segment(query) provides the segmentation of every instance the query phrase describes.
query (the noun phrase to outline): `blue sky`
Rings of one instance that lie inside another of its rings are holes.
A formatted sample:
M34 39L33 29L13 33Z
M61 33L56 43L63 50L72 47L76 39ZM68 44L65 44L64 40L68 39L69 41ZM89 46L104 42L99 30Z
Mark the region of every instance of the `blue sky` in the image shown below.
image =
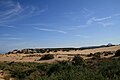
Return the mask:
M0 0L0 52L4 52L15 49L32 48L61 47L79 47L83 46L100 45L110 43L119 44L120 42L120 35L119 37L120 31L120 26L119 28L120 22L120 0Z

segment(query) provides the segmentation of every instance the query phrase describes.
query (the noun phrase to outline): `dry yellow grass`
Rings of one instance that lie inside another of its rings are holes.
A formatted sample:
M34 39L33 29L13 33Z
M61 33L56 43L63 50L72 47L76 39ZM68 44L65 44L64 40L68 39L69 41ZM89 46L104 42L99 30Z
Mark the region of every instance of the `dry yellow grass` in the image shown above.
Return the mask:
M74 51L64 52L60 51L56 52L51 52L48 54L54 54L54 59L48 60L36 61L39 59L40 59L41 56L45 54L36 53L32 54L1 54L0 57L0 61L9 61L12 62L10 61L19 62L34 62L43 63L47 62L45 63L50 63L56 61L68 60L72 59L74 55L78 54L82 54L83 56L81 56L85 59L86 59L88 58L83 55L86 55L90 53L102 52L107 51L115 51L119 49L120 49L120 46L111 46L113 47L108 47L100 48L92 49L80 50ZM28 56L30 55L34 55L32 57ZM49 53L44 53L47 54Z

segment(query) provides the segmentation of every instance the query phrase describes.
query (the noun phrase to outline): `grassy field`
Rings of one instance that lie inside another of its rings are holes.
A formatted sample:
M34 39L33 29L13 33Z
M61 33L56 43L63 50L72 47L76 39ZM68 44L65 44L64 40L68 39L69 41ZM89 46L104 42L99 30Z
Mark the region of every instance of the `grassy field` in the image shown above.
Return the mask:
M93 54L99 52L106 52L104 51L109 52L109 51L113 52L119 49L120 49L120 46L112 46L110 47L104 47L92 49L78 50L74 50L64 51L60 51L54 52L54 51L47 53L39 53L25 54L21 53L13 54L1 54L0 57L0 61L6 61L13 62L11 61L18 62L32 62L43 63L47 62L45 63L53 63L51 62L66 60L66 61L70 60L75 56L73 55L80 54L83 59L87 59L91 57L86 56L91 53ZM37 61L44 55L46 54L53 54L54 55L54 59L52 59L45 61L47 60ZM106 56L102 55L101 55L101 57L109 57L113 55Z
M34 53L36 54L1 54L0 57L0 80L120 80L120 53L119 46L114 46L112 47L102 48L98 48L96 49L97 51L94 49L89 49L89 53L85 54L74 54L75 52L72 54L69 53L74 51L71 51L65 54L52 53L52 54L48 53L40 54ZM95 51L94 53L91 53L91 51ZM97 50L99 49L100 51Z

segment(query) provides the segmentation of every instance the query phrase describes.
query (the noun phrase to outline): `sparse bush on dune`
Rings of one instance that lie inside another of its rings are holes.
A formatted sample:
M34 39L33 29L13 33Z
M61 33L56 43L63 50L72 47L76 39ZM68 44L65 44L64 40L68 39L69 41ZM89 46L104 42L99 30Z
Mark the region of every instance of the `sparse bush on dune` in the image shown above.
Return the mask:
M109 55L109 54L113 54L114 52L98 52L94 54L91 53L88 55L94 58L94 60L90 58L86 60L82 60L84 59L79 55L75 55L72 61L56 61L56 62L51 64L43 63L39 64L41 63L27 62L0 62L0 70L1 70L7 74L4 76L5 80L10 80L10 78L14 78L16 80L120 80L120 50L117 50L114 55L118 57L104 58L100 58L100 55L105 53ZM39 59L41 60L46 60L53 59L54 57L54 55L50 54L46 54ZM35 56L31 54L30 54L29 56ZM74 56L70 54L69 56Z
M61 61L51 64L29 63L12 62L0 62L0 69L9 74L8 76L7 74L5 79L14 78L16 80L120 80L120 58L110 59L104 60L104 59L100 62L95 62L91 60L89 61L93 62L88 64L89 63L83 64L85 63L82 58L78 55L76 55L73 60L73 61L75 61L74 65L73 62L63 61L61 63ZM81 66L84 64L86 66Z
M101 52L98 52L94 53L94 56L99 58L102 53Z
M102 53L104 54L104 56L112 55L114 53L110 51L106 51Z
M42 56L39 60L47 60L55 58L54 57L54 55L50 54L46 54Z
M99 59L101 59L101 54L103 53L99 52L97 52L93 54L92 60Z
M85 63L83 59L80 55L75 55L72 61L73 64L76 65L84 65Z
M108 53L105 53L104 56L108 56Z
M120 56L120 49L115 52L115 56Z
M91 53L87 55L87 57L91 57L95 55L92 53Z

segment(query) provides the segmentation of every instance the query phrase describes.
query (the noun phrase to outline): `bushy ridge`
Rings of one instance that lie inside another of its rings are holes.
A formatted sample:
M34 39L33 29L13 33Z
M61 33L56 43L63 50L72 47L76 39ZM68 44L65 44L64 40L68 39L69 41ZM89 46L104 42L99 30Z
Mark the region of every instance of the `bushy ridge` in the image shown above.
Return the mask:
M76 50L74 51L79 50L92 49L98 48L107 47L115 46L116 45L109 44L108 45L94 46L87 47L75 48L41 48L31 49L27 48L29 49L24 49L20 50L16 49L7 53L8 54L12 54L21 53L28 54L39 53L43 53L56 52L60 51L67 52L72 50Z

